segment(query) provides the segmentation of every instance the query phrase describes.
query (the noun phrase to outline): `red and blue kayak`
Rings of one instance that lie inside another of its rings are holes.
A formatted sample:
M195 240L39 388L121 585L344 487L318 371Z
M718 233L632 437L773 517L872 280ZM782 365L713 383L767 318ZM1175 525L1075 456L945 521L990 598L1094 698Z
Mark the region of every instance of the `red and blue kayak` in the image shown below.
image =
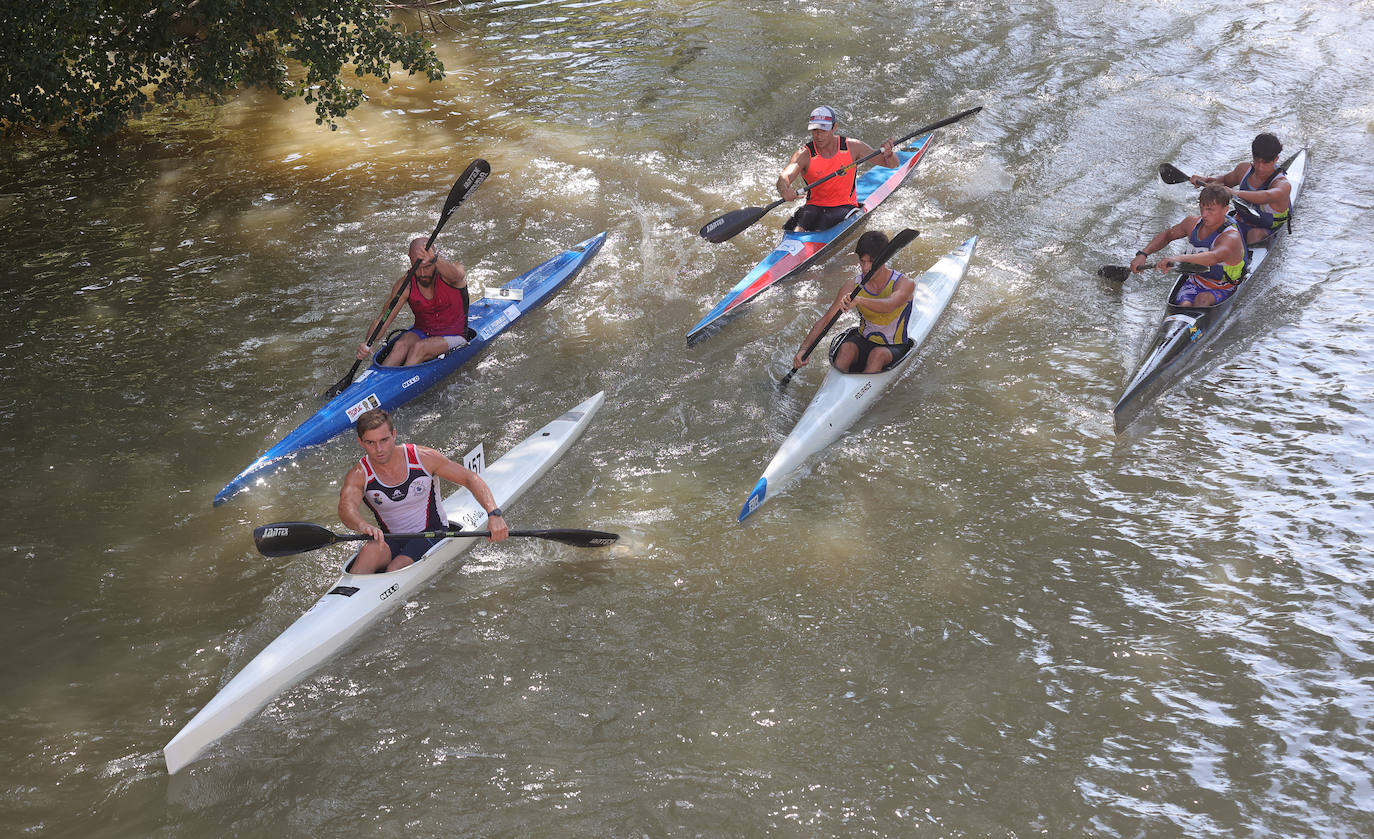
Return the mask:
M689 346L712 334L721 321L773 285L788 279L830 256L854 230L865 221L866 217L905 182L930 148L934 133L916 139L904 150L898 152L899 165L894 168L875 166L856 179L856 189L860 209L838 224L824 231L802 232L786 231L778 245L687 333Z
M467 324L477 334L468 344L421 364L397 367L382 366L378 361L390 347L390 341L373 356L372 364L355 381L226 484L213 500L217 506L307 447L319 445L350 429L360 413L378 407L390 410L408 402L448 377L480 352L493 339L573 278L600 248L606 239L604 232L582 242L470 304Z

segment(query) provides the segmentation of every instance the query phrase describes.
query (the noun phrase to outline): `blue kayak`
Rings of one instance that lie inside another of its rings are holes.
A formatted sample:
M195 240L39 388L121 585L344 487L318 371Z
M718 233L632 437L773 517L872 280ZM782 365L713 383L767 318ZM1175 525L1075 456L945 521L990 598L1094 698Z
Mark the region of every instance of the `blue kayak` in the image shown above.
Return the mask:
M358 415L373 408L393 409L412 400L452 374L480 352L493 339L574 277L600 248L606 238L604 231L503 285L502 289L469 304L468 325L477 335L466 345L422 364L399 367L382 367L378 361L388 347L379 350L369 367L353 383L226 484L213 500L217 506L306 447L319 445L352 428Z

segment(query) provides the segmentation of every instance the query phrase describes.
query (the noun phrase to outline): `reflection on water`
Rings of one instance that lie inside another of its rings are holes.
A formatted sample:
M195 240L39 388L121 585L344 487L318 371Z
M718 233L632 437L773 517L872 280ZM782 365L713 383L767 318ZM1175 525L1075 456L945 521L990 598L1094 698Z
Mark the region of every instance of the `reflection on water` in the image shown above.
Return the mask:
M5 423L9 654L1 725L7 832L126 833L353 833L362 819L388 833L629 835L1369 835L1374 829L1368 748L1371 501L1368 229L1371 221L1367 9L1137 6L864 2L839 9L804 0L512 2L454 4L433 36L450 74L440 85L399 77L333 132L317 129L309 107L262 94L165 110L94 151L23 137L0 146L0 233L6 252L0 407ZM159 749L218 688L334 581L343 548L269 562L252 552L250 527L273 519L336 523L337 482L358 451L348 438L319 448L221 509L209 505L222 483L312 411L404 266L404 241L430 231L454 178L479 155L494 174L448 222L438 246L493 286L604 228L609 242L583 274L455 378L397 414L401 437L459 452L482 440L491 458L591 392L607 389L607 407L571 453L511 513L514 525L613 529L624 537L612 552L511 543L484 547L169 783ZM838 259L767 295L713 338L688 350L684 332L774 242L782 213L715 247L692 235L712 215L772 200L772 182L820 102L840 109L843 129L872 143L979 103L984 113L941 134L929 161L871 224L923 230L897 266L917 269L979 232L976 263L910 376L744 527L733 514L821 380L815 369L776 391L792 351L853 265ZM1209 172L1233 164L1261 128L1313 150L1309 209L1209 366L1161 398L1140 430L1115 438L1109 411L1157 317L1164 285L1141 277L1113 286L1094 276L1185 211L1192 193L1156 180L1161 159Z

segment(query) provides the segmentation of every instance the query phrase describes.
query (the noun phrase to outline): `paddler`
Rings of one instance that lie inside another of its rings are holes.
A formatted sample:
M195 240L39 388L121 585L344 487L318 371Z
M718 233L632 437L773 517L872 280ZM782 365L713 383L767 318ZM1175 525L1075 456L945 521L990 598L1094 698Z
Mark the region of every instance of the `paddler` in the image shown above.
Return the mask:
M800 196L793 184L799 177L807 184L813 183L874 152L872 148L860 140L843 136L836 132L837 120L834 110L827 106L819 106L811 112L808 122L811 139L799 148L779 175L776 186L779 195L789 202ZM857 208L856 171L852 167L843 173L826 181L807 193L807 201L783 227L788 230L805 231L825 230L840 222ZM881 166L896 168L900 163L890 137L882 145L883 156L878 159Z
M426 238L417 238L410 242L409 255L412 265L417 259L421 262L414 272L406 298L414 316L414 327L399 336L381 362L382 366L409 366L433 359L446 352L466 345L473 336L468 333L467 318L469 299L464 265L441 258L436 249L426 249ZM383 336L401 308L395 305L389 312L383 311L370 325L366 334ZM364 343L358 347L356 358L364 361L376 351L375 345ZM389 300L394 299L406 279L403 275L394 285ZM377 329L384 316L386 321Z
M1214 177L1191 175L1188 181L1196 187L1219 184L1227 189L1231 195L1257 206L1259 213L1237 212L1236 219L1247 244L1253 245L1262 242L1291 219L1291 184L1277 164L1283 147L1276 135L1267 132L1257 135L1252 142L1252 162L1239 164L1229 173Z
M476 473L431 448L412 444L398 444L391 415L383 409L373 409L361 414L355 424L359 442L366 454L346 475L339 495L338 516L343 525L351 531L368 534L373 540L364 544L348 571L360 575L409 567L440 539L399 539L388 537L387 533L412 533L448 528L448 522L439 490L439 477L466 487L488 515L487 528L491 533L490 542L506 539L509 529L488 485ZM359 513L359 504L365 504L377 520L377 525L368 524Z
M1155 235L1145 247L1137 252L1130 266L1132 273L1140 272L1148 258L1174 240L1186 238L1188 249L1183 255L1165 257L1158 260L1156 269L1166 273L1178 263L1183 261L1209 267L1204 273L1188 274L1173 303L1185 307L1206 307L1225 300L1233 293L1244 277L1246 265L1246 249L1237 222L1227 215L1231 193L1222 184L1207 184L1199 195L1199 215L1189 216L1175 225Z
M883 370L902 358L911 346L906 330L912 311L915 283L903 274L883 265L875 267L874 262L889 246L889 238L882 231L870 230L860 236L855 248L860 270L857 276L841 286L832 305L808 332L793 361L793 367L799 369L808 362L803 355L820 337L837 313L856 309L861 317L860 325L851 329L842 337L833 359L834 367L841 372L877 373ZM867 276L857 296L853 295L855 287Z

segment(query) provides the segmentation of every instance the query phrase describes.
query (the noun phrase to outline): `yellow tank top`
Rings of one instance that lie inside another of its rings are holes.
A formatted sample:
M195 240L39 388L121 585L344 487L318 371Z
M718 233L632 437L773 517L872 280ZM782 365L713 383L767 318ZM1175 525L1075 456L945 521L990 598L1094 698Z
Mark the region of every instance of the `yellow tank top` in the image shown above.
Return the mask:
M891 296L899 280L905 276L901 273L893 270L884 286L876 293L871 293L865 288L861 288L855 300L855 306L862 319L861 334L872 342L899 345L906 343L907 337L906 328L912 312L912 304L909 300L903 308L890 312L876 312L864 305L864 301L878 299Z

